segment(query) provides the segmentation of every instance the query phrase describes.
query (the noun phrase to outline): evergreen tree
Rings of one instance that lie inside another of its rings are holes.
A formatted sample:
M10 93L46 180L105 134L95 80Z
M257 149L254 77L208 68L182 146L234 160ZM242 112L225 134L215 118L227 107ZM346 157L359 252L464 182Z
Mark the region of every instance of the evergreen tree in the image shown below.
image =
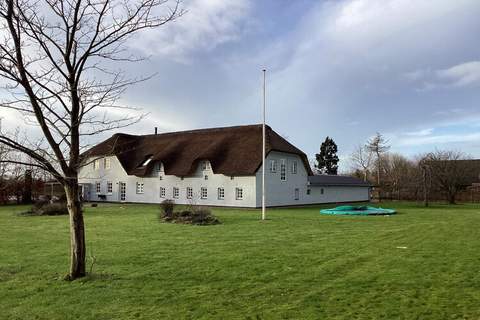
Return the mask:
M337 153L338 149L336 144L333 139L327 136L325 140L321 145L319 154L316 154L316 160L317 162L316 167L321 173L326 174L337 175L339 158L338 159Z

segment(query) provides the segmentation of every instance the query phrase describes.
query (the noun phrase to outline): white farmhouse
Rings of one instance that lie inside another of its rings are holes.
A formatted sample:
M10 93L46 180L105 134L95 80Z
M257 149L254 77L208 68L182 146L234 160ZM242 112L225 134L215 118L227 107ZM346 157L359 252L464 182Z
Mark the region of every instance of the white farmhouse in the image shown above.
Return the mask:
M84 154L84 164L80 171L80 182L83 199L90 201L132 202L145 203L159 203L166 199L173 199L176 203L219 206L250 207L261 207L262 155L262 125L241 126L206 129L148 135L138 135L116 134L92 148ZM360 180L342 176L313 175L306 155L267 126L266 131L266 206L285 206L327 203L369 201L369 185Z

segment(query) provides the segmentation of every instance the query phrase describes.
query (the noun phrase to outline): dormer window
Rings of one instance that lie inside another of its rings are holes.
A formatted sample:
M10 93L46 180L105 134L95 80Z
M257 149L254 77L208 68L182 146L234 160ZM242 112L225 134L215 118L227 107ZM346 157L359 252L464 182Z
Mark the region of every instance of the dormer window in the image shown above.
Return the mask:
M160 174L158 173L162 172L162 166L161 162L157 162L156 164L155 162L155 173Z
M210 165L209 161L202 161L202 166L201 166L203 171L208 170L210 169Z

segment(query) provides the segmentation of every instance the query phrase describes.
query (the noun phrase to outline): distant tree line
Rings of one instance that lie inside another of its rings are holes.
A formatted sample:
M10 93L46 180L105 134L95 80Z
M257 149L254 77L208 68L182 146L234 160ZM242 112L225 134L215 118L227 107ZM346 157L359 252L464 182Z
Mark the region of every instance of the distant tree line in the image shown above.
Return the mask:
M14 150L9 148L4 145L0 144L0 204L16 203L19 204L28 204L37 199L40 195L44 193L45 178L44 173L36 168L32 167L27 164L20 164L21 160L25 160L26 156ZM18 162L9 162L12 159ZM24 163L29 163L27 159Z
M372 183L375 187L376 196L381 199L410 200L422 200L427 206L430 200L439 200L443 199L452 204L456 203L458 195L469 187L474 182L480 182L479 173L467 155L460 151L444 150L436 150L432 152L418 155L412 158L408 158L399 153L389 152L390 146L383 135L378 133L363 145L357 146L350 157L352 170L351 175Z

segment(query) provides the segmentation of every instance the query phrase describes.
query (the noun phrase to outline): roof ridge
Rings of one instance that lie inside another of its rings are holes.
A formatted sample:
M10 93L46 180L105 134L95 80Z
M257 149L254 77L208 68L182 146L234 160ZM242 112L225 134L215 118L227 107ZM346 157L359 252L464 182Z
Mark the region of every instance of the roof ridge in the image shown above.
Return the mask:
M262 127L262 124L250 124L248 125L238 125L234 126L216 127L203 128L186 130L166 132L162 133L152 134L137 135L122 133L117 133L117 135L121 135L135 137L150 137L181 134L186 134L206 132L216 132L231 129L242 129ZM266 124L266 128L272 130L270 126Z

